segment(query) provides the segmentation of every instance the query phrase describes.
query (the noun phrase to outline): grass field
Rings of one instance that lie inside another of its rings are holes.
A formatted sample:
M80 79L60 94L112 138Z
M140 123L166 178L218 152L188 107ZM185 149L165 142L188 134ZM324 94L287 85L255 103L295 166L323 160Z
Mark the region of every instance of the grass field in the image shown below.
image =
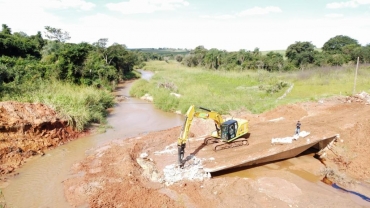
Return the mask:
M176 62L152 61L147 63L145 69L156 72L150 81L141 80L135 83L130 93L134 96L139 97L147 93L153 96L156 107L165 111L175 111L179 110L184 114L190 105L202 106L223 113L227 113L233 110L246 110L255 113L260 113L280 105L291 103L308 101L310 100L314 101L324 98L337 95L351 95L354 87L354 78L355 66L322 68L303 71L280 73L272 73L264 71L246 71L242 72L218 71L208 70L200 68L191 68L185 67ZM370 92L370 66L361 66L358 72L356 92L366 91ZM283 98L278 100L289 88L293 85L292 90ZM181 94L180 98L170 95L171 92Z
M4 85L0 92L0 101L13 101L35 103L43 103L51 107L58 112L60 117L68 120L70 124L78 130L81 131L92 122L97 122L102 124L106 124L106 109L114 105L114 97L110 90L101 89L97 89L94 87L84 86L80 86L53 80L55 81L40 81L25 83L21 85L16 85L12 84Z

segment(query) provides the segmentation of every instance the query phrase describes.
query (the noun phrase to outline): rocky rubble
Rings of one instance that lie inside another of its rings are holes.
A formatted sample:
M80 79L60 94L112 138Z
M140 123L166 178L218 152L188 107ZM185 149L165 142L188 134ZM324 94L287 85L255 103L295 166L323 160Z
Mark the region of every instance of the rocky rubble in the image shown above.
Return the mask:
M192 157L189 161L188 160L182 168L178 165L174 164L168 165L163 169L164 177L163 182L168 186L173 184L176 182L183 180L192 180L201 181L205 179L211 178L211 177L210 173L204 171L203 168L202 164L202 160L193 156Z
M295 135L290 137L278 138L272 138L271 140L271 144L289 144L293 142L294 140L298 140L299 138L303 138L309 135L310 133L311 132L301 131L298 136L297 134ZM306 141L309 142L309 139Z
M348 96L345 98L345 102L349 103L356 102L361 102L359 103L365 102L365 104L370 104L370 95L364 91L360 93L353 96Z
M169 186L179 181L185 180L200 181L211 177L210 173L203 171L202 160L198 158L193 155L190 155L185 158L185 163L183 167L181 167L177 164L170 164L166 166L163 170L163 177L160 181L168 186ZM155 156L156 155L166 154L173 155L177 154L177 143L172 143L172 144L165 146L164 150L154 152ZM142 153L141 155L145 156L147 153Z

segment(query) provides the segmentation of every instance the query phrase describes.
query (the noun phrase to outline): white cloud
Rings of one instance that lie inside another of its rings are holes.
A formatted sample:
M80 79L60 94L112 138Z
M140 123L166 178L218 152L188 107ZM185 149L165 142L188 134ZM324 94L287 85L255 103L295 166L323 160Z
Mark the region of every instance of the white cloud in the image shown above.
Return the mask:
M44 7L39 6L38 1L34 2L33 1L11 0L4 0L0 2L0 8L1 20L2 24L7 24L14 32L18 31L22 31L30 35L36 34L37 31L43 30L44 26L48 25L53 26L60 25L60 18L52 14L45 11Z
M278 13L283 11L278 7L273 6L269 6L269 7L262 8L260 7L256 7L242 11L243 12L238 13L238 16L244 16L259 15L263 15L271 13Z
M39 0L34 2L37 5L41 7L47 8L60 9L65 9L72 8L84 10L90 10L95 7L95 4L91 3L92 2L87 2L83 0Z
M22 31L29 35L34 35L39 31L43 32L45 26L49 26L59 28L66 31L71 32L68 28L68 25L63 23L62 19L58 16L53 14L49 9L55 10L60 9L72 9L87 10L91 9L96 5L83 0L0 0L0 20L2 24L7 24L11 28L13 32L18 32Z
M257 47L261 50L272 50L285 49L296 41L310 41L318 47L322 47L325 42L336 35L346 35L357 40L363 45L368 44L368 36L370 27L369 14L351 15L329 14L324 17L319 15L314 18L305 19L300 17L290 18L289 21L266 15L266 18L252 19L239 17L236 13L228 15L212 16L189 16L183 19L167 18L163 19L153 18L140 19L121 17L100 13L76 19L71 23L62 22L66 19L46 11L52 7L46 4L42 6L36 4L34 0L25 1L15 0L0 0L0 22L9 26L13 32L23 31L30 35L34 35L38 31L44 31L44 26L48 25L69 32L71 38L70 42L78 43L82 41L92 43L101 38L108 38L110 44L115 42L126 45L130 48L140 48L147 47L151 48L166 47L194 49L196 46L203 45L208 49L214 48L231 51L241 49L252 50ZM266 11L281 11L276 9L268 10ZM18 6L19 2L22 2L22 7ZM71 2L69 8L74 9ZM47 0L38 0L42 2Z
M1 0L0 3L1 7L4 8L10 7L17 8L15 11L26 9L29 10L33 8L48 9L66 9L71 8L85 10L89 10L96 6L95 5L94 3L88 2L84 0Z
M263 8L259 7L255 7L250 9L245 10L235 14L217 15L212 16L210 15L204 15L200 16L201 18L210 19L216 19L221 20L232 19L237 17L252 16L262 15L266 15L270 13L278 13L283 11L278 7L270 6L268 7Z
M220 19L218 20L232 19L236 17L235 15L219 15L213 16L207 15L204 15L200 16L201 18L208 19Z
M108 9L115 11L118 11L124 14L149 13L152 13L158 11L163 11L174 10L177 8L190 5L188 4L190 3L184 0L130 0L127 2L113 3L109 3L106 5Z
M324 15L327 17L332 18L336 18L343 17L343 14L332 13L330 14Z
M326 7L330 9L347 8L355 8L361 5L366 5L370 4L370 0L350 0L352 1L340 2L335 2L327 4Z

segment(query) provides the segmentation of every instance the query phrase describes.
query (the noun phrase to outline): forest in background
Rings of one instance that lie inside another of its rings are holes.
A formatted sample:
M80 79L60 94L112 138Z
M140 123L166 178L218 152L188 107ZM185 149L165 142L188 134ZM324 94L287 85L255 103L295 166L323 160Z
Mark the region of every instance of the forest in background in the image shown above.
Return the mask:
M168 62L174 60L186 68L196 67L222 74L229 71L238 72L263 70L267 72L287 72L323 68L330 66L337 66L354 65L358 59L361 64L366 64L370 62L370 44L363 46L359 44L357 40L347 36L339 35L330 39L319 49L310 42L306 41L298 41L288 46L286 50L262 52L257 48L252 51L245 50L233 51L220 50L215 48L207 49L201 45L193 49L171 49L167 48L151 49L129 49L123 44L115 43L108 45L108 38L102 38L91 44L86 42L76 43L69 43L69 33L60 29L49 26L45 27L43 33L39 31L34 36L21 32L13 32L8 25L3 24L0 33L0 101L38 102L44 103L52 107L78 129L82 130L92 122L104 123L106 114L106 108L113 106L113 98L111 92L118 82L140 76L134 69L139 68L144 68L149 61L158 60Z
M322 48L318 48L309 41L297 41L288 46L285 50L273 51L260 51L258 47L252 51L241 49L238 51L232 51L220 50L215 48L207 49L203 46L199 46L192 50L184 49L158 48L160 49L136 49L133 51L142 52L146 52L143 61L156 60L175 60L185 66L192 67L202 67L206 69L231 71L232 70L242 71L247 70L255 70L262 69L268 71L289 71L311 69L320 67L339 66L356 63L358 58L360 64L365 64L370 63L370 44L363 46L359 44L357 40L347 36L339 35L329 39Z

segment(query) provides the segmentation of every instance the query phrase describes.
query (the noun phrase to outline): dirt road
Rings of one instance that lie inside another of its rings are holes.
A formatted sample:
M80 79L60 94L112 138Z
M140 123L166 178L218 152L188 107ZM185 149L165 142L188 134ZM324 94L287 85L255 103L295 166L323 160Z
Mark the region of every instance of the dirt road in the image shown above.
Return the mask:
M332 188L319 181L315 182L307 180L287 170L272 168L260 175L253 178L231 177L202 178L202 180L184 180L168 185L163 180L164 168L177 162L177 152L165 147L173 147L180 132L180 126L163 131L151 133L137 137L124 140L120 139L95 149L95 153L71 167L76 176L64 181L65 195L69 203L76 207L86 205L92 207L266 207L369 207L370 203L358 197ZM340 134L340 140L328 151L324 161L325 166L317 160L313 162L304 161L288 168L305 172L322 177L320 173L326 173L329 179L350 190L353 190L370 197L370 168L369 151L370 141L368 137L370 133L370 106L368 101L362 97L342 97L316 102L302 103L280 107L271 111L258 115L248 114L244 112L234 113L234 117L245 118L250 121L250 129L251 135L249 148L258 148L256 140L269 140L273 137L287 136L294 132L294 125L297 120L302 120L302 130L312 131L318 134ZM200 120L196 120L191 130L191 136L195 139L203 136L211 130L208 124ZM228 150L217 152L217 158L227 158ZM188 145L187 150L188 154L200 147L196 145ZM167 155L158 159L158 151ZM276 123L269 121L280 117Z

